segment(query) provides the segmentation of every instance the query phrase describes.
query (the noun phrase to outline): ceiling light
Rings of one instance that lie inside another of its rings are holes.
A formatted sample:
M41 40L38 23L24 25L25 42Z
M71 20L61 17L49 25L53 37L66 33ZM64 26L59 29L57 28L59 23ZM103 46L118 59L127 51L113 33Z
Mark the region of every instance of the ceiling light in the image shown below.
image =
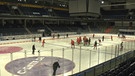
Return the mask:
M104 1L102 0L101 3L104 4Z

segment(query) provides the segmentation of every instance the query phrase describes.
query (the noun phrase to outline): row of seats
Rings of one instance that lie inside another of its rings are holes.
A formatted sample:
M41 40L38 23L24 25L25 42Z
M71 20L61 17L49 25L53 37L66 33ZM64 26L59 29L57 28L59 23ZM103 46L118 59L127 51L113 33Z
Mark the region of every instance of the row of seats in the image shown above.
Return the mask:
M135 19L135 16L131 16L121 15L103 15L102 18L105 19Z
M1 15L5 14L14 15L26 15L39 16L56 16L65 17L69 17L69 15L68 11L58 10L54 10L52 8L50 12L50 9L44 8L40 8L28 7L20 6L16 6L16 8L12 8L12 6L4 5L0 5L0 13ZM13 12L14 10L14 14Z
M3 0L1 1L14 3L18 4L16 3L27 4L25 3L29 4L38 5L43 5L57 7L67 7L67 5L65 6L61 6L56 2L57 3L53 2L53 5L51 1L47 0L36 0L38 1L34 0L26 0L28 1L22 0Z
M129 59L119 65L118 67L105 72L97 76L135 76L135 57L133 57Z
M73 25L59 24L60 25L54 24L46 24L44 25L40 23L36 23L32 24L31 23L27 23L27 25L25 26L21 24L14 24L8 23L3 26L1 23L0 28L0 32L3 36L7 35L5 36L10 35L15 35L26 34L30 33L28 31L29 30L31 33L38 33L39 28L40 29L44 29L46 33L50 34L52 32L50 31L55 32L82 32L83 30L87 32L88 32L88 26L80 25ZM26 31L26 28L29 29L27 30Z
M52 29L52 31L65 32L76 32L81 31L79 32L86 30L84 31L88 32L88 26L86 25L76 25L78 24L71 25L61 24L59 25L53 24L49 25L47 25L48 27Z
M10 12L9 8L5 5L0 5L0 14L10 14Z
M14 33L18 30L18 32L16 34L20 33L23 34L28 32L26 31L25 27L28 28L31 33L36 33L38 29L45 29L45 32L49 32L50 34L51 30L53 32L75 32L79 33L79 32L81 33L82 32L86 33L90 31L93 32L100 32L102 28L103 29L105 29L103 28L107 26L102 27L104 26L100 27L99 26L97 23L96 25L94 24L82 25L78 23L74 24L63 24L65 23L61 24L47 24L43 25L40 21L28 21L26 22L26 26L24 26L24 24L23 23L19 23L19 21L14 21L14 23L9 22L11 21L6 21L6 24L3 25L1 22L0 27L0 32L4 34L2 35L6 34L7 36L9 32L10 33L13 34ZM7 28L7 31L3 31L3 29L6 30ZM16 29L17 29L17 30L13 30ZM13 28L15 29L12 29Z

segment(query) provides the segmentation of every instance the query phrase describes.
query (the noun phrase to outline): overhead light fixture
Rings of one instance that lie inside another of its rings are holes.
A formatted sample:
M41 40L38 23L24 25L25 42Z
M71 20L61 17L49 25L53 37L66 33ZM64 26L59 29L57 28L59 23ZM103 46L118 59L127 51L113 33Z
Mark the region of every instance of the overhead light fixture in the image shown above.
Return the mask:
M23 0L17 0L21 2Z
M35 3L38 3L38 1L35 1Z
M102 0L101 3L104 4L104 1Z
M26 2L26 0L23 1Z

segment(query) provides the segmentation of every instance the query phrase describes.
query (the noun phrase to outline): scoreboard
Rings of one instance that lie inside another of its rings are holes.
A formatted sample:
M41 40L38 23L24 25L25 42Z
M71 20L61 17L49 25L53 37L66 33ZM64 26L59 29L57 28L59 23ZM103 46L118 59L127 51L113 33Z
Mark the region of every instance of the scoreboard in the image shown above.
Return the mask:
M100 15L100 1L98 0L69 0L69 10L70 16L94 16L95 17Z

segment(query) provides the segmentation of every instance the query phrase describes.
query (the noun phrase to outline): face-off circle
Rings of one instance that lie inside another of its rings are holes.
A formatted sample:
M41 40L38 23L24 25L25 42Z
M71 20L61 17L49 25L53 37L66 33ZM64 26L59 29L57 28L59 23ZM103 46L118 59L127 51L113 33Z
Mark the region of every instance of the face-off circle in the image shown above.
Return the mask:
M23 48L15 46L0 46L0 54L11 53L17 52L22 50Z
M49 57L42 56L38 57L31 57L18 59L10 62L5 66L5 69L9 72L16 75L23 76L52 76L53 72L53 63L57 61L58 61L58 62L60 66L61 67L57 69L56 74L57 75L59 75L70 71L73 70L73 69L75 66L74 62L71 61L67 59L56 57Z

